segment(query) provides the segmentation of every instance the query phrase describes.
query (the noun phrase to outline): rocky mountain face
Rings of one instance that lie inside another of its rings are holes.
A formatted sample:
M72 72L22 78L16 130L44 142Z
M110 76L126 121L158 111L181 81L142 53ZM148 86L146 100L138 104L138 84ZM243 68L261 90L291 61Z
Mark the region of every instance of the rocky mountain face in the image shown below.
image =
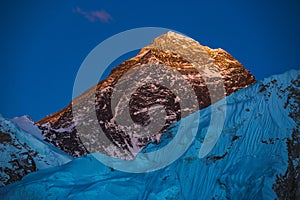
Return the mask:
M174 123L196 111L205 108L218 100L252 84L256 82L254 76L229 54L221 49L213 49L201 45L195 40L173 32L169 32L153 40L150 45L145 47L134 57L114 68L109 76L71 102L70 105L60 111L46 117L38 122L46 141L51 143L74 157L78 157L93 151L99 151L110 156L126 159L132 159L150 140L157 139L166 131L170 124ZM79 137L77 127L85 126L85 133L87 138L92 138L96 135L102 134L110 140L107 141L96 140L86 142L84 136ZM159 130L147 129L147 125L152 123L159 124L164 121ZM119 96L113 101L114 94L125 94L133 92L126 101ZM146 131L133 131L132 123L140 125ZM195 102L183 107L182 102L192 102L189 100L194 98ZM96 112L97 120L91 117ZM118 123L118 119L122 119L125 123ZM104 133L98 133L100 126ZM147 82L150 75L153 81ZM138 85L134 92L130 91ZM74 117L74 109L78 113ZM165 116L161 119L162 111ZM125 121L130 118L133 122ZM167 86L162 85L167 81ZM124 115L129 117L120 117Z
M28 117L24 116L25 117L15 118L12 121L5 119L1 116L0 117L0 187L4 186L13 182L21 180L26 174L43 169L60 165L64 164L72 160L72 157L49 144L38 139L38 133L41 137L41 132Z
M242 89L227 97L226 102L220 101L182 119L178 122L173 123L161 137L159 143L150 142L141 152L150 152L161 149L172 141L182 124L189 128L185 129L187 134L193 127L199 127L193 142L182 156L172 163L162 169L146 173L127 173L113 169L99 162L93 154L88 154L61 166L43 170L25 176L23 180L0 189L0 199L42 199L46 197L50 199L77 199L81 198L100 199L229 199L300 199L300 151L299 147L300 141L299 129L300 125L299 117L300 103L300 71L293 70L280 75L275 75L258 82L246 88ZM226 105L226 116L220 137L212 150L207 156L200 158L199 153L208 129L211 125L210 120L212 114ZM152 162L154 167L168 155L159 157L158 162ZM194 116L200 114L201 118L200 122L194 122Z

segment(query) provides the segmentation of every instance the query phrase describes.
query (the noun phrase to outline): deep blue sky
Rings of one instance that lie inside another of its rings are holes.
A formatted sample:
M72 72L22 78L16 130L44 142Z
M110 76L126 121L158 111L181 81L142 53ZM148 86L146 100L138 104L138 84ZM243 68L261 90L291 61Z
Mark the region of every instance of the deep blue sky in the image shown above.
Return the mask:
M0 3L1 42L0 51L1 68L0 69L1 77L0 81L1 93L0 113L5 117L9 118L26 114L37 120L66 106L71 99L73 84L76 74L83 60L92 49L102 41L115 34L133 28L151 26L169 28L183 33L197 40L202 44L215 48L220 47L226 50L236 58L259 79L294 68L300 68L299 50L300 44L300 11L300 4L298 0L266 1L253 1L249 2L228 0L202 1L165 1L160 0L142 1L130 1L64 0L29 0L25 1L7 0ZM91 16L92 11L98 11L100 18Z

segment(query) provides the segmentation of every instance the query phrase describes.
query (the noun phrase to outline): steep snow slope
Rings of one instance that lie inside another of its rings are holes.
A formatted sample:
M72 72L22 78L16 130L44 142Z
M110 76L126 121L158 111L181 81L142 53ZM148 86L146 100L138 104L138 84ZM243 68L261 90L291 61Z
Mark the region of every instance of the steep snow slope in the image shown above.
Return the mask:
M61 165L66 163L72 160L73 158L64 152L49 144L35 137L37 136L40 137L40 132L38 128L30 121L28 117L23 117L15 118L11 121L3 118L0 114L0 183L0 187L13 182L20 180L25 175L31 172L50 167ZM30 133L26 132L25 130L33 132ZM19 124L22 128L16 125ZM12 121L18 123L16 124L12 122Z
M185 118L173 125L162 137L159 144L149 144L143 152L159 149L170 141L176 132L179 122L191 127L200 125L196 138L185 154L172 164L160 170L152 172L139 174L124 173L105 166L91 155L79 158L65 165L29 174L21 181L0 189L0 197L7 199L122 199L267 199L295 199L300 198L299 185L300 155L299 151L300 139L299 133L300 121L299 109L300 95L300 71L293 70L281 75L273 76L227 97L227 108L225 124L221 135L215 147L205 158L200 159L198 155L209 125L212 106L221 109L226 105L217 103L199 112ZM201 118L200 124L195 124L191 119L195 114L200 114Z
M16 117L10 120L13 122L22 129L27 132L33 135L39 139L42 140L46 139L45 138L42 134L42 131L35 125L33 120L28 116L24 115L26 116Z

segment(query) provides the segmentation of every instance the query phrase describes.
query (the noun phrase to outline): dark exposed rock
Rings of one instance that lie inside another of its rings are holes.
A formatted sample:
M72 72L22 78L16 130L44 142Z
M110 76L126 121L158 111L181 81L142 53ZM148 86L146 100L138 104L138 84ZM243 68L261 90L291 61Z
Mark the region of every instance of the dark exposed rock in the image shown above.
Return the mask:
M290 111L289 116L294 120L297 125L294 129L292 133L292 137L287 139L288 162L288 166L286 170L285 174L281 174L276 176L276 183L272 186L277 195L278 199L282 200L289 199L300 199L300 126L299 128L300 122L300 75L298 78L292 81L290 86L283 92L288 92L288 95L286 103L284 107Z
M57 149L53 146L40 140L30 133L27 132L22 129L13 122L9 120L5 119L0 115L0 187L2 187L9 184L20 180L29 173L34 172L38 170L63 164L71 160L71 157L65 153ZM24 120L29 117L20 117ZM28 122L27 120L22 122Z
M37 170L35 163L32 157L34 153L25 143L21 143L15 135L11 130L5 131L0 130L0 144L1 148L0 149L2 153L0 153L2 155L0 161L1 164L0 169L0 187L14 182L22 179L23 176L29 173ZM8 153L2 151L11 151L11 154L9 156L10 160L2 160L8 156L2 157ZM0 129L3 129L3 125L0 123ZM29 151L24 151L25 148ZM14 151L11 150L14 149Z

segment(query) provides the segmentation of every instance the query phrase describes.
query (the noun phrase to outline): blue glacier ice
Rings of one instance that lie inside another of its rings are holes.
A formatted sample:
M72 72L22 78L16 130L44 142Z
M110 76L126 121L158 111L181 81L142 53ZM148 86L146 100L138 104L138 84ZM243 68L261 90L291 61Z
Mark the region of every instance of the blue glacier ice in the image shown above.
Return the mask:
M289 152L287 146L287 140L292 138L292 133L300 124L291 113L300 108L295 99L299 97L291 94L300 91L299 79L300 71L292 70L280 75L274 75L247 88L242 89L226 98L227 104L217 103L192 115L185 118L173 125L161 138L159 144L150 143L142 152L149 152L159 149L172 140L180 123L190 127L199 126L195 140L183 155L173 163L159 170L146 173L128 173L115 170L102 164L91 154L74 160L64 165L50 168L31 173L24 177L22 181L17 182L0 189L0 199L131 199L252 199L276 199L276 193L272 188L276 181L276 175L285 174L288 167ZM218 109L226 106L226 118L222 132L214 148L203 158L199 158L199 152L210 124L210 118L213 106ZM195 124L192 119L194 115L200 115L200 124Z

